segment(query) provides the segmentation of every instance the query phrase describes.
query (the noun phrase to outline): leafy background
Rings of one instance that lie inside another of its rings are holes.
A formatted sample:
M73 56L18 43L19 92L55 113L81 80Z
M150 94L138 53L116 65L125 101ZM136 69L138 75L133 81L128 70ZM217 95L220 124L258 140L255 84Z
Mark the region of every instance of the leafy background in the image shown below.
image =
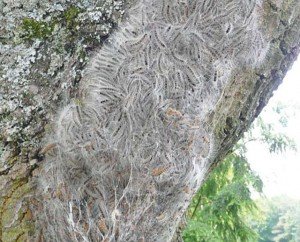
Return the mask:
M183 234L184 242L219 242L250 241L269 242L273 241L277 242L295 242L300 241L300 201L290 199L286 197L279 197L267 198L263 193L263 183L260 177L251 168L246 156L248 142L257 141L267 146L270 153L282 153L288 150L296 150L296 146L294 141L278 129L277 124L286 127L288 122L284 107L279 103L273 111L277 116L277 120L274 124L266 122L259 116L250 129L233 149L211 174L199 191L198 191L190 205L187 215L188 222Z

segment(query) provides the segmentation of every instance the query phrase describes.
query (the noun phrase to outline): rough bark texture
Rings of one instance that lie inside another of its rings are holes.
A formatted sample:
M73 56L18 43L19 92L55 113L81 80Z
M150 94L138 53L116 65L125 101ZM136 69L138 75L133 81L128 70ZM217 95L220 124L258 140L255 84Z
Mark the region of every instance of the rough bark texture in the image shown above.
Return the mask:
M1 158L0 165L0 241L32 241L32 237L38 241L42 239L48 227L42 228L35 222L39 216L30 209L35 204L38 211L42 199L36 196L36 180L40 175L40 167L44 160L44 155L52 146L43 141L45 134L53 132L53 124L57 111L69 103L71 99L79 98L78 89L82 77L81 73L94 50L98 48L114 26L118 24L123 14L124 5L123 1L57 1L55 5L51 1L41 0L24 2L20 1L0 0L0 141ZM254 68L245 66L235 69L234 73L218 97L218 101L206 119L217 145L213 159L208 162L201 172L205 175L209 167L213 167L230 149L266 104L273 92L278 86L300 51L300 0L281 1L277 0L264 0L259 17L260 27L269 46L266 57L260 65ZM154 228L149 227L144 241L151 241L151 234L155 234ZM189 200L198 187L187 191ZM159 218L163 211L153 211L153 217ZM173 227L177 225L178 218L174 219ZM177 214L179 218L184 209ZM132 230L132 236L138 233ZM156 241L165 241L158 237ZM158 221L156 226L162 227Z
M0 137L1 141L0 184L0 241L27 241L30 233L35 233L32 213L28 208L28 197L35 192L32 184L34 172L44 158L40 152L43 145L41 141L46 132L50 129L51 118L54 113L68 102L70 98L75 97L77 88L81 78L81 73L89 58L93 49L100 47L102 43L110 32L122 18L124 6L124 1L56 1L55 5L52 1L44 0L20 1L0 0L0 104Z

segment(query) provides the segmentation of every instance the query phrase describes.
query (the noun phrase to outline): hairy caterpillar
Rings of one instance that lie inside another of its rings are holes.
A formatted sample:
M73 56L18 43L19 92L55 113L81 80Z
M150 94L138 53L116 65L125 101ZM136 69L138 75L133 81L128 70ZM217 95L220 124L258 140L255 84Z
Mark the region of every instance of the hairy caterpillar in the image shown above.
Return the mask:
M128 17L92 59L79 89L84 94L79 106L75 101L58 113L57 129L48 139L56 141L56 147L51 142L40 151L45 155L53 148L55 155L47 156L43 167L45 175L40 179L39 188L45 195L50 191L58 191L58 195L44 202L44 207L38 222L44 229L45 241L137 241L141 238L146 241L170 241L175 228L191 196L200 184L209 165L215 159L219 147L215 142L213 127L206 123L207 117L213 112L224 87L231 77L231 70L241 66L255 67L264 56L267 45L261 35L255 16L257 0L250 0L244 3L239 0L185 0L141 0L128 11ZM181 119L177 123L169 121L173 118ZM165 219L165 213L174 220ZM165 222L158 224L157 220Z

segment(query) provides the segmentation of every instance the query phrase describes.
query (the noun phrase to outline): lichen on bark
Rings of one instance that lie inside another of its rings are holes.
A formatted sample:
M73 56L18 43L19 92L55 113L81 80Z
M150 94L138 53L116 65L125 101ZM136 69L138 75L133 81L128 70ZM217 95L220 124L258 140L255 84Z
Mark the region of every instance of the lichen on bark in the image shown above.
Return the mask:
M34 223L28 212L28 200L33 193L32 182L32 173L42 159L39 152L43 145L42 140L44 133L51 129L51 118L53 113L72 98L76 97L76 91L81 78L83 69L93 49L100 47L112 29L122 18L125 6L123 1L100 1L86 0L73 2L61 0L55 2L44 0L15 1L9 0L0 0L0 141L1 145L0 180L0 241L26 241L30 230L32 230ZM25 191L21 195L20 190Z

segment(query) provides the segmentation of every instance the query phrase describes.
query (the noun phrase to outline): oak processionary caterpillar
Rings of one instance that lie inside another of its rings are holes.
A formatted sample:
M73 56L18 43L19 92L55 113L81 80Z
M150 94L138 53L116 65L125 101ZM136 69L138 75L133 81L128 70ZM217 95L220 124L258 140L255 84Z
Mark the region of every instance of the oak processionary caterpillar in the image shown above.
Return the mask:
M258 65L264 57L268 46L260 32L256 14L261 1L251 0L155 0L151 1L141 0L128 11L128 17L111 36L105 44L91 60L79 89L84 94L79 106L74 102L66 107L58 114L55 132L48 137L47 144L40 152L47 156L43 166L44 175L40 178L38 186L46 198L50 191L54 197L43 202L43 212L39 212L37 224L43 228L44 241L121 241L170 241L181 216L191 197L203 179L205 171L215 157L219 147L215 144L214 127L206 123L207 116L213 112L223 89L230 79L232 70L242 66L252 68Z

